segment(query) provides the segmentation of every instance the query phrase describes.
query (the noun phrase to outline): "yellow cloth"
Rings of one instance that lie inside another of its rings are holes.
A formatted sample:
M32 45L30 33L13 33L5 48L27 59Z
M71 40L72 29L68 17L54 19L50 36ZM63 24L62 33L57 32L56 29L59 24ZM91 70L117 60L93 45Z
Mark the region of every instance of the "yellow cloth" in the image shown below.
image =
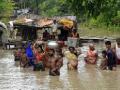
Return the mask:
M77 56L73 54L68 51L66 52L65 53L65 57L69 60L77 60Z
M66 19L61 19L60 21L59 19L59 23L64 25L65 26L69 28L71 28L73 25L74 24L72 20Z

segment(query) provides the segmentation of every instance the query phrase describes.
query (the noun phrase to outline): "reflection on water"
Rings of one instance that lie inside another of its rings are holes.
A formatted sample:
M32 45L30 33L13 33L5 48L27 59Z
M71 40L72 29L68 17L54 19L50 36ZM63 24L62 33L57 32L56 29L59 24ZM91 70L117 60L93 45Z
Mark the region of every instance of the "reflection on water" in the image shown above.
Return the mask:
M61 74L62 75L53 77L48 75L48 70L47 70L44 72L36 72L32 71L32 68L24 69L19 67L19 62L14 62L13 57L12 51L6 51L0 50L1 54L0 52L0 90L120 90L120 69L119 65L117 71L102 71L98 69L95 65L85 65L85 64L82 57L79 61L78 71L68 71L67 68L67 62L65 58L64 59L64 65L61 69ZM96 44L96 45L98 52L101 52L102 49L99 47L104 47L103 43L99 44ZM88 44L84 44L84 48L83 46L82 48L84 54L87 50L87 48Z

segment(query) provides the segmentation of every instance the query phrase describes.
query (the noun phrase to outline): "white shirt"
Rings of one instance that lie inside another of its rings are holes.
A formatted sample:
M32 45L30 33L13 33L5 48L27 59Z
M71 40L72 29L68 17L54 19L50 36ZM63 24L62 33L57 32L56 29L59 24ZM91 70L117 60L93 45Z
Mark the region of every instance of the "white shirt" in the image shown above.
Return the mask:
M52 27L53 30L51 31L56 32L57 30L57 24L53 24Z
M120 49L116 43L116 54L118 59L120 59Z

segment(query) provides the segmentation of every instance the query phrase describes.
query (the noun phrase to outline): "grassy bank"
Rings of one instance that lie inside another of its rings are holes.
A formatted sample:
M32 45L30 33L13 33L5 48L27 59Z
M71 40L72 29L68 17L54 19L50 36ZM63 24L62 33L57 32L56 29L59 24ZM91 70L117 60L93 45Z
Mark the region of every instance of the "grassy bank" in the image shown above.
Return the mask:
M100 37L98 38L109 37L116 38L120 38L120 27L115 27L117 26L112 27L114 26L104 27L100 27L92 26L88 26L84 24L80 24L79 27L78 31L80 35L80 37Z

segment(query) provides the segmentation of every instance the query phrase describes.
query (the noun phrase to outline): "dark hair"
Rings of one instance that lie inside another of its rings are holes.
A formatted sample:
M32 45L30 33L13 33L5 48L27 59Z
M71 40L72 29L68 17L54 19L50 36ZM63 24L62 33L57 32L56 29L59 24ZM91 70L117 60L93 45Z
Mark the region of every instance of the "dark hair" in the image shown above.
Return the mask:
M105 45L111 45L111 41L107 41L106 40Z
M53 20L53 23L57 23L57 21L55 20Z
M75 48L73 47L69 47L69 51L71 49L75 50Z
M38 45L38 49L39 47L42 51L43 53L44 51L42 45Z
M103 49L102 54L106 55L107 53L105 49L104 51Z
M55 50L53 49L49 49L49 51L53 51L54 54L55 52Z

